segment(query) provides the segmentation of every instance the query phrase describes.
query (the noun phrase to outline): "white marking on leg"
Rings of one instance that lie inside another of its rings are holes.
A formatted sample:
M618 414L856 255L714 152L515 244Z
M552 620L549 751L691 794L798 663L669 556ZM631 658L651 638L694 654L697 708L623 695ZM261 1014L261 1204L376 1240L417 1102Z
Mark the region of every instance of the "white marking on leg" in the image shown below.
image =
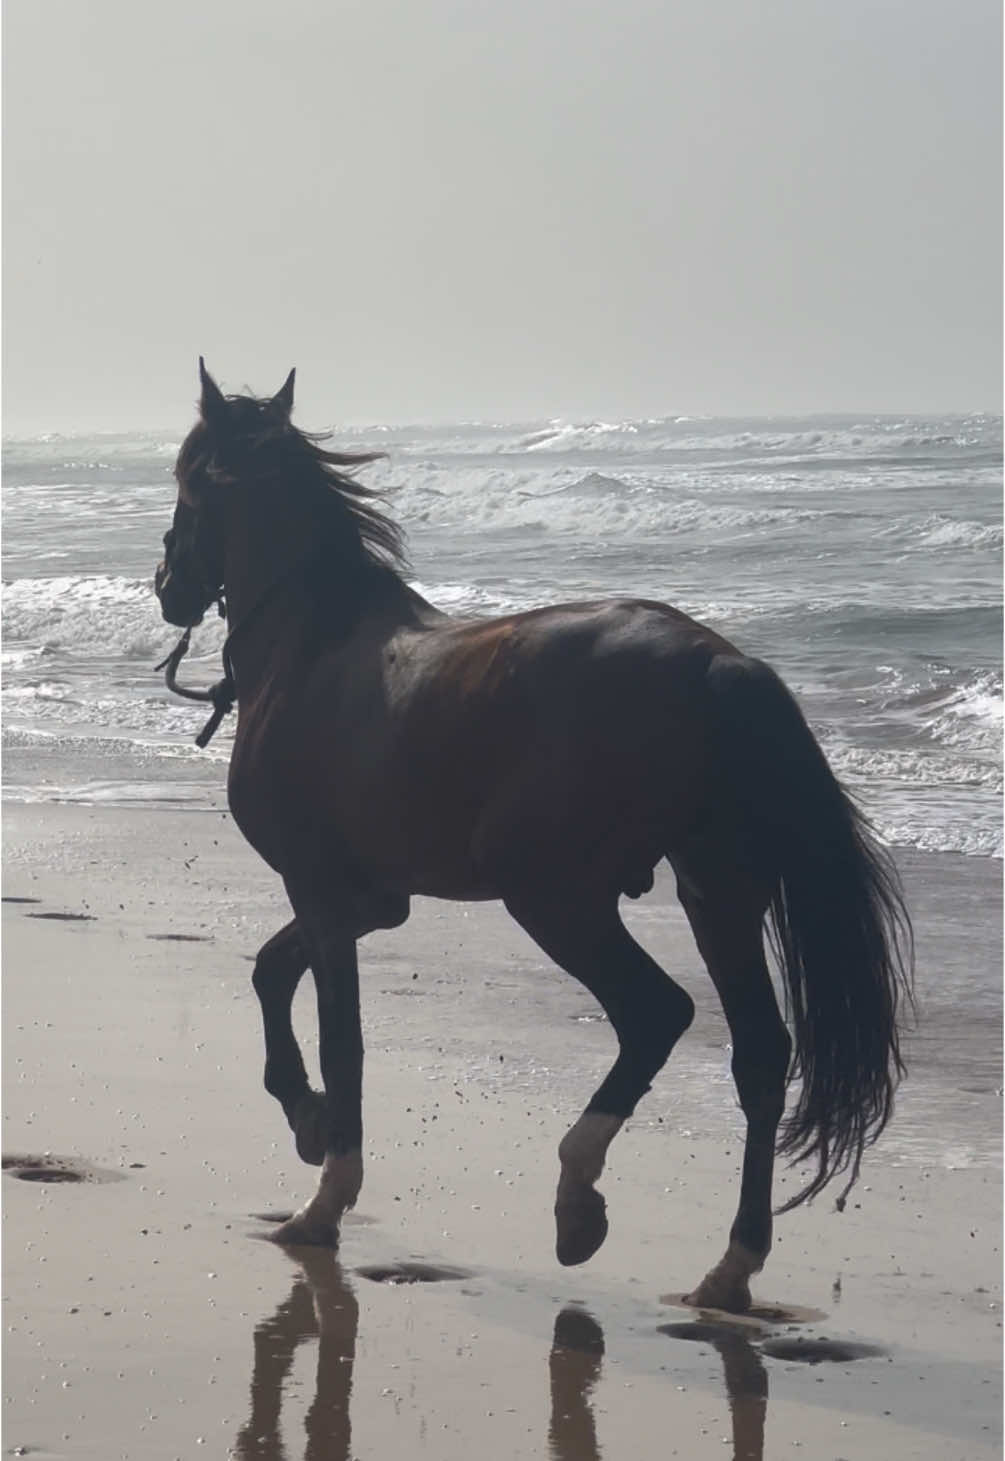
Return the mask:
M363 1171L361 1150L355 1150L342 1155L326 1154L322 1166L318 1191L312 1202L332 1220L336 1225L345 1211L354 1207L362 1184Z
M717 1270L727 1277L748 1278L762 1268L765 1255L758 1255L737 1240L730 1240L726 1253L717 1266Z
M361 1151L357 1149L343 1155L325 1154L318 1189L310 1201L276 1232L277 1242L337 1244L341 1218L346 1210L354 1206L361 1188L363 1172Z
M623 1118L601 1113L589 1112L584 1114L564 1136L558 1148L561 1165L555 1205L557 1258L564 1265L577 1264L588 1260L602 1244L607 1234L606 1204L594 1185L602 1171L609 1144L623 1123Z
M559 1155L562 1168L562 1177L592 1187L603 1171L608 1146L622 1126L624 1118L602 1113L588 1112L583 1114L564 1136L559 1146Z

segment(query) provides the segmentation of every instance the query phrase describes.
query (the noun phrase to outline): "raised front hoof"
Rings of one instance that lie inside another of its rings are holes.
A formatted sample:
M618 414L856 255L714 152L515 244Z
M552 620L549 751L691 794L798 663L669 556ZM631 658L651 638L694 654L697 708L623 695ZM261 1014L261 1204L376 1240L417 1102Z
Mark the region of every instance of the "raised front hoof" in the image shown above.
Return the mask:
M323 1093L309 1090L298 1100L292 1123L297 1153L304 1163L315 1166L321 1166L325 1157L329 1125L326 1099Z
M594 1188L583 1188L574 1199L557 1203L555 1209L557 1235L556 1256L562 1266L575 1266L586 1262L599 1250L606 1238L608 1231L605 1199Z
M270 1241L285 1247L297 1247L304 1246L334 1250L338 1248L339 1240L339 1228L332 1222L313 1217L307 1212L295 1214L280 1225L268 1235Z
M749 1285L746 1279L735 1275L722 1275L713 1269L695 1290L684 1299L685 1303L695 1308L714 1309L729 1313L744 1314L750 1310L752 1302Z

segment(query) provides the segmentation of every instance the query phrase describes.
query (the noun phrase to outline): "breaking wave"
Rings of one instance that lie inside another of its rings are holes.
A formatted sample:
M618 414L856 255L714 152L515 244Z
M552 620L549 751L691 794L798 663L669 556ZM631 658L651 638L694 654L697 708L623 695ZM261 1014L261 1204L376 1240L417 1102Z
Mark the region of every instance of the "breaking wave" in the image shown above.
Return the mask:
M539 605L626 595L666 600L772 662L799 696L835 765L885 836L898 844L1001 856L1001 419L991 416L777 418L772 421L675 416L360 428L336 436L346 450L381 446L388 458L366 470L409 535L418 589L438 607L457 616L494 616ZM190 745L205 708L175 701L153 668L176 642L162 618L150 584L176 494L169 475L181 432L164 431L83 438L49 436L5 445L3 630L5 740L21 757L22 746L63 747L69 770L29 783L36 763L28 751L22 786L8 765L6 794L49 796L47 785L114 800L116 783L100 758L137 747L153 786L176 757L198 779L193 757L206 764L207 783L220 790L217 761L226 758L233 726L226 724L205 755ZM212 615L197 633L187 665L193 683L208 684L218 673L224 626ZM146 769L123 770L122 786L148 785Z

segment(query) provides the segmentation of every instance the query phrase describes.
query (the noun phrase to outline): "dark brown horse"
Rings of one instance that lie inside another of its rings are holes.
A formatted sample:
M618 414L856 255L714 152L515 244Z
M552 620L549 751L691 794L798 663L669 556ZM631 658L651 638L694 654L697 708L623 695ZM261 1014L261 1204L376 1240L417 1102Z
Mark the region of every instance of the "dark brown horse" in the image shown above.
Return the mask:
M178 453L178 500L155 585L166 620L187 627L223 594L230 632L225 653L237 687L238 721L229 777L229 804L242 833L282 878L296 918L260 950L253 979L265 1021L266 1088L281 1101L302 1158L323 1168L316 1196L277 1231L279 1242L333 1244L361 1185L361 1032L356 941L371 930L404 923L412 893L459 900L499 899L549 956L590 990L607 1012L620 1044L616 1063L560 1145L556 1249L562 1264L588 1260L606 1237L605 1202L595 1188L609 1145L692 1020L693 1001L631 938L619 916L619 897L647 892L664 856L732 1031L732 1069L748 1125L739 1204L726 1253L692 1294L693 1303L739 1311L750 1305L748 1281L770 1251L772 1167L788 1079L800 1078L778 1149L816 1164L811 1182L787 1207L819 1192L839 1172L854 1183L864 1149L887 1125L899 1075L898 996L910 988L910 930L891 863L827 765L795 702L773 671L679 611L657 602L629 600L564 605L488 620L456 620L437 611L404 582L400 533L348 469L374 458L333 454L291 424L293 372L275 397L224 396L201 364L200 418ZM290 1021L293 991L308 965L316 981L324 1095L311 1091ZM784 979L792 1038L776 1006L762 942L766 918Z

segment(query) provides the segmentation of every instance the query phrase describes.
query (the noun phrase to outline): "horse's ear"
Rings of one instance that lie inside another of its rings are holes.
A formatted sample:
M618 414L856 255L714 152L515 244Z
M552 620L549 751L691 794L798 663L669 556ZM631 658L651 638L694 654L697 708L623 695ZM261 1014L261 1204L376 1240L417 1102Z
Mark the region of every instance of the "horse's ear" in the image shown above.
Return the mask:
M211 425L221 423L226 415L226 401L221 391L206 369L203 357L199 357L199 371L201 386L200 411L204 422Z
M293 409L294 389L296 370L292 368L284 384L271 400L271 404L279 410L285 418L289 419Z

